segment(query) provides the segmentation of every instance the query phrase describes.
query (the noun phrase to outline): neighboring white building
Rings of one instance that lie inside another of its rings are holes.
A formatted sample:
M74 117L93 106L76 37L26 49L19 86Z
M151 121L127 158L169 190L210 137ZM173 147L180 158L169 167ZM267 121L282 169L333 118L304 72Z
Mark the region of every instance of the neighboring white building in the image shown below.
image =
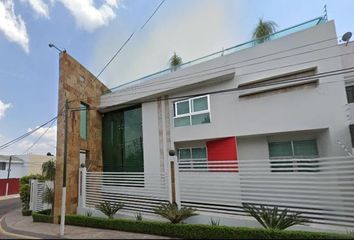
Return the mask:
M10 178L16 178L16 179L20 178L25 175L26 175L26 172L24 166L24 161L16 156L12 156L11 165ZM8 171L10 159L10 156L0 155L0 179L6 179L8 175Z

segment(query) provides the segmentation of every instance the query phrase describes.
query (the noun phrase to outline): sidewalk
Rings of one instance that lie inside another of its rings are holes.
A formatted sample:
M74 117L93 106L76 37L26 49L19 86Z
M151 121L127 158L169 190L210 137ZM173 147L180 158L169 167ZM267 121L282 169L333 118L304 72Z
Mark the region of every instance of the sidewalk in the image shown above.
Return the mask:
M59 224L39 223L34 223L31 216L22 216L20 210L17 210L6 214L1 223L2 228L7 232L38 238L47 239L59 239ZM65 234L64 238L75 239L169 239L166 237L135 233L124 232L120 231L98 229L94 228L88 228L75 226L65 225Z
M0 201L3 200L11 199L15 198L19 198L21 196L18 194L14 194L12 195L4 196L0 196Z

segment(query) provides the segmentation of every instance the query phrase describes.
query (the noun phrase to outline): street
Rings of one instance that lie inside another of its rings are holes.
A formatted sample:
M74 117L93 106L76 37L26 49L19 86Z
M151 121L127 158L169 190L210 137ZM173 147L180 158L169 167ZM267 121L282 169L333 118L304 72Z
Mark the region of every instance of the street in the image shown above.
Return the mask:
M0 219L9 212L10 212L21 207L21 203L20 198L12 198L14 199L1 200L0 203ZM18 238L14 238L13 236L9 236L5 235L1 232L0 233L0 239L20 239Z

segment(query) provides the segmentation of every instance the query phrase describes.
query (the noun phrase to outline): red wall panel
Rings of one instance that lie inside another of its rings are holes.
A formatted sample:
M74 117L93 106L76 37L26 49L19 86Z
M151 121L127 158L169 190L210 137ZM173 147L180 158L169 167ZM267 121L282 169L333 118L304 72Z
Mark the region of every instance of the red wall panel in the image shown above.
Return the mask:
M237 144L236 137L227 137L229 138L225 138L209 141L207 143L208 161L209 169L214 169L211 171L234 172L238 172L238 164L239 163L235 162L237 159ZM217 163L217 161L232 161L234 162L229 163L225 162L226 163ZM230 168L230 170L217 170L217 168ZM214 167L211 165L216 164L220 165L218 167ZM225 167L221 166L223 165L227 165Z
M19 179L17 178L11 178L7 179L0 179L0 196L5 196L6 194L6 185L7 181L9 183L8 186L9 186L8 191L8 195L17 194L19 193Z

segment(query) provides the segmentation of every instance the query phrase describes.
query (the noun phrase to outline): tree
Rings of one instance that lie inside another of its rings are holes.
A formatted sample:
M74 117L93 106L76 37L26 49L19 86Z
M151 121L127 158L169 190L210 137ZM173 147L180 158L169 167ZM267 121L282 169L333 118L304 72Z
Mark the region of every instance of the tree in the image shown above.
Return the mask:
M278 26L275 22L271 21L263 21L262 17L261 19L260 17L258 24L255 29L254 29L252 38L258 43L263 43L264 41L269 40L271 34L273 34Z
M52 181L55 179L55 173L56 171L55 166L55 162L54 160L50 160L48 161L43 163L42 166L42 175L46 177L48 179Z
M174 71L178 69L182 63L182 58L174 52L174 53L170 59L170 61L169 59L171 71Z

